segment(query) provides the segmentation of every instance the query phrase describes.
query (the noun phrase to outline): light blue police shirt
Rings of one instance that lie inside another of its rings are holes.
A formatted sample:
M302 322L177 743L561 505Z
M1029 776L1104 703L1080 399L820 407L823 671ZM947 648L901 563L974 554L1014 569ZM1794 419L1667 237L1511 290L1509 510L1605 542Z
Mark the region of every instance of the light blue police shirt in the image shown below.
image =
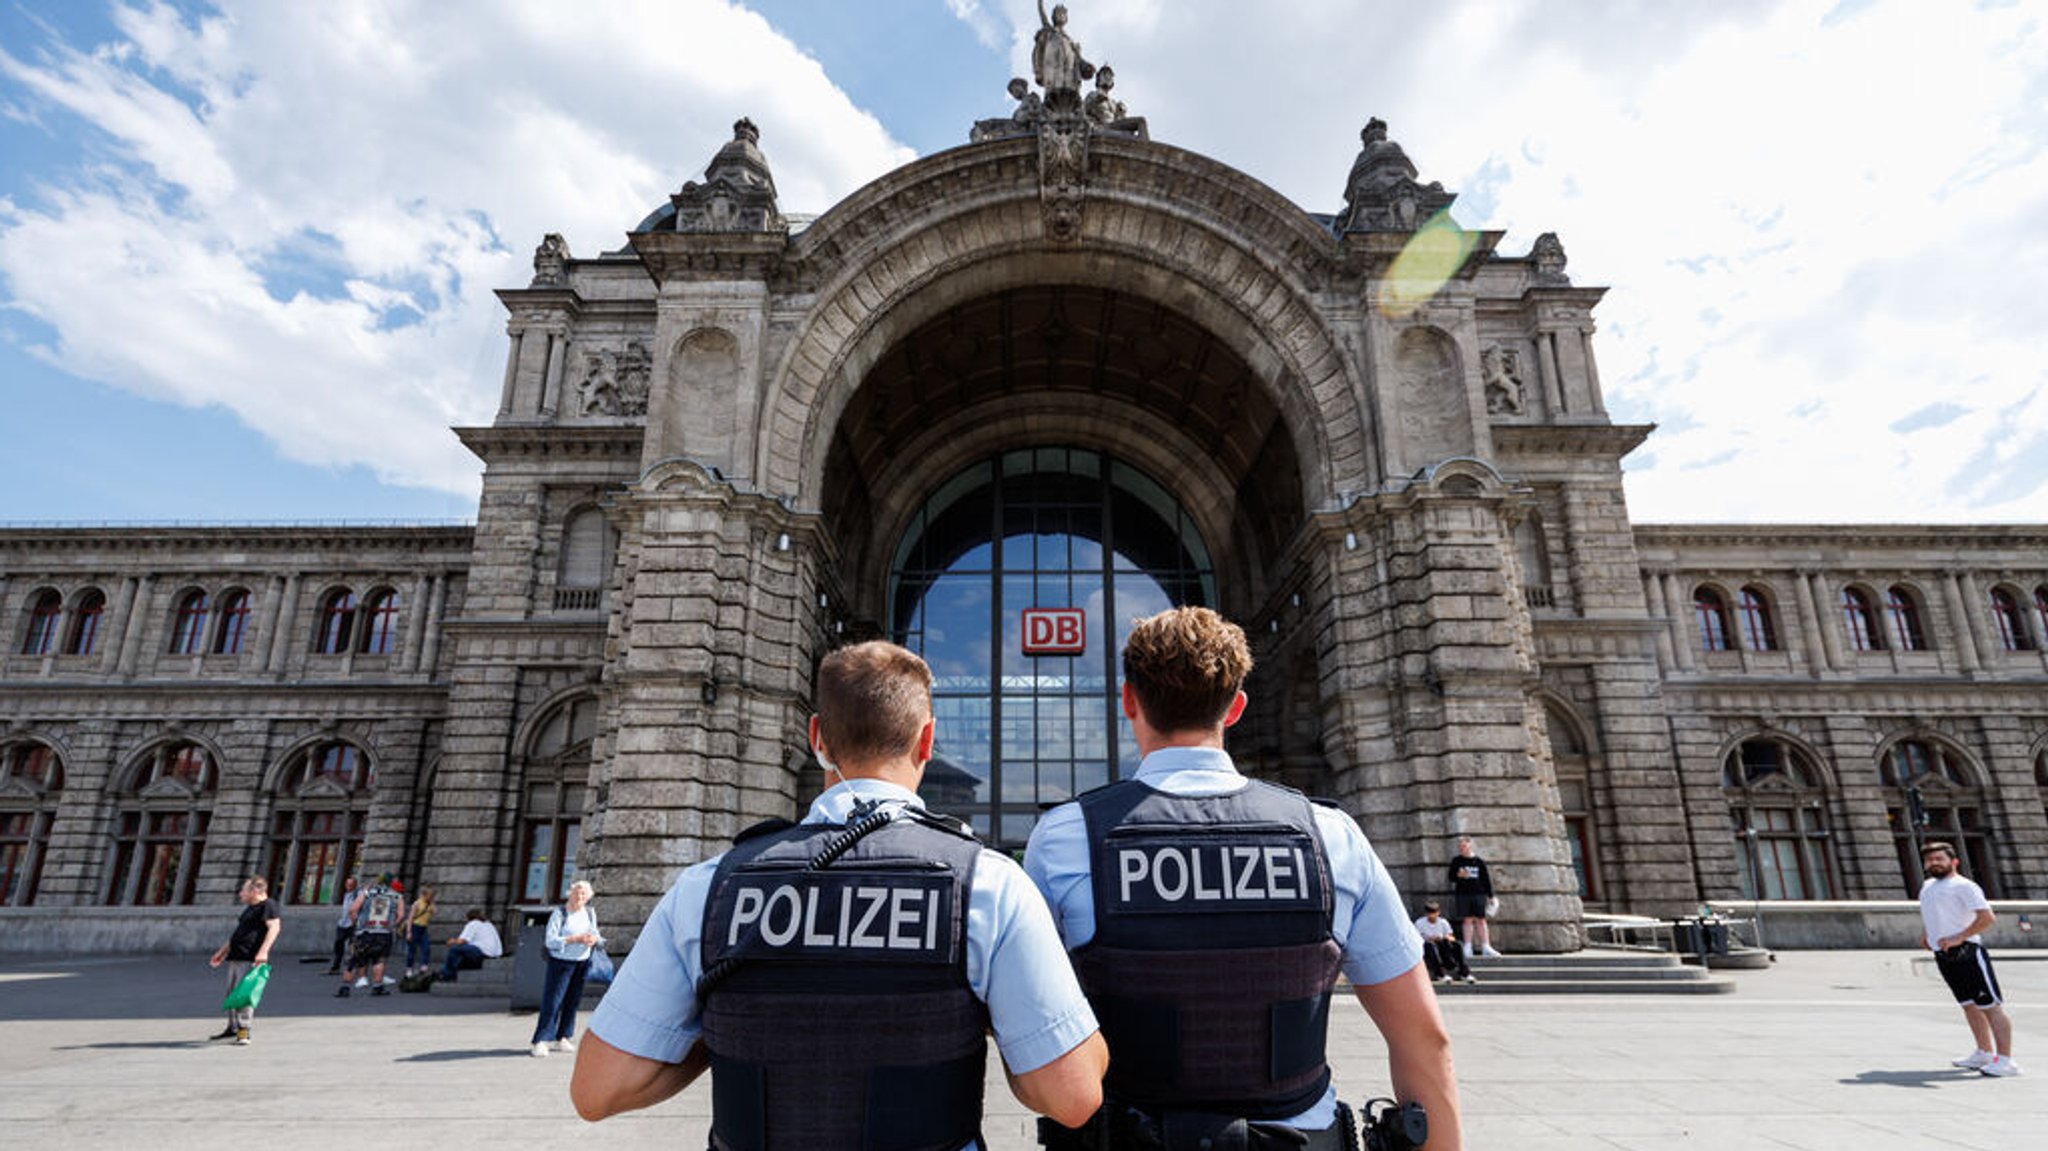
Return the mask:
M971 992L986 1004L998 1048L1013 1074L1036 1070L1071 1050L1097 1030L1097 1022L1074 975L1049 911L1018 865L1007 856L984 849L977 860L968 896L966 969ZM592 1017L589 1029L613 1046L640 1057L668 1063L680 1062L702 1033L701 1005L694 991L701 973L701 935L706 901L720 856L689 867L655 909ZM884 781L856 778L832 787L812 803L804 823L846 823L853 805L862 798L922 807L915 793Z
M1369 986L1404 974L1421 961L1422 945L1395 886L1355 820L1341 812L1317 804L1312 808L1330 865L1333 891L1332 937L1342 947L1342 970L1355 986ZM1095 924L1088 838L1080 805L1067 802L1043 816L1028 841L1024 869L1053 909L1068 948L1077 950L1093 937ZM1161 792L1184 797L1235 793L1248 783L1224 750L1211 748L1162 748L1146 756L1133 778ZM1334 1081L1318 1104L1283 1123L1304 1130L1321 1130L1336 1121Z

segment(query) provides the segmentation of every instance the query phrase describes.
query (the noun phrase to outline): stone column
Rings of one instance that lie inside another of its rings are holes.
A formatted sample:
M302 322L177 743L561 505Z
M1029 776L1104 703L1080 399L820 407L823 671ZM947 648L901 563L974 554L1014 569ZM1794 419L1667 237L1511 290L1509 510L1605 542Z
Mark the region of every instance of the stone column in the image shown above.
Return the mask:
M501 421L513 412L518 374L524 334L523 330L508 326L509 347L503 377L501 393L501 404L496 417Z
M1592 338L1595 330L1589 325L1579 329L1580 346L1586 370L1589 394L1594 412L1604 414L1604 397L1595 359Z
M445 573L436 573L432 579L431 601L427 613L428 618L423 641L419 670L431 678L436 674L440 648L449 576Z
M1536 336L1537 358L1539 373L1549 413L1554 418L1567 413L1556 354L1554 333L1547 331L1539 331Z
M1645 573L1642 578L1646 613L1652 615L1661 609L1664 603L1662 576L1657 573ZM1655 641L1660 663L1666 669L1676 669L1675 647L1671 627L1663 626L1656 629Z
M265 672L280 673L284 671L289 652L290 633L295 623L301 578L301 573L294 572L286 577L281 597L277 600L276 614L272 617L268 635L268 654L264 666Z
M1824 573L1815 571L1806 574L1808 593L1814 602L1819 621L1819 633L1828 664L1832 668L1840 670L1848 667L1835 628L1839 615L1832 591Z
M1693 671L1696 665L1687 623L1687 614L1677 582L1677 574L1666 570L1660 576L1665 610L1673 647L1679 669L1686 672Z
M1981 670L1982 661L1967 615L1956 575L1952 571L1944 574L1942 589L1946 611L1953 623L1953 636L1951 640L1965 673ZM1926 626L1931 634L1933 621L1929 619ZM1930 633L1930 642L1934 642Z
M431 586L429 577L423 574L416 577L410 597L404 659L402 669L406 674L416 673L421 667L422 646L428 614L428 602Z
M122 614L117 672L124 677L132 676L136 671L140 649L150 610L151 589L154 577L148 573L129 581L128 593Z
M1973 572L1965 571L1959 573L1951 571L1948 575L1949 592L1953 605L1951 610L1959 613L1956 644L1960 650L1974 646L1977 666L1994 668L2004 655L2002 646L1994 642L1986 627L1983 608L1987 601L1977 583Z
M547 334L547 357L541 397L540 414L549 419L555 416L561 399L567 349L567 335L565 331L551 330Z
M1823 637L1824 623L1814 602L1811 583L1812 573L1804 571L1794 572L1795 591L1793 598L1798 615L1811 674L1818 679L1833 664L1827 654Z

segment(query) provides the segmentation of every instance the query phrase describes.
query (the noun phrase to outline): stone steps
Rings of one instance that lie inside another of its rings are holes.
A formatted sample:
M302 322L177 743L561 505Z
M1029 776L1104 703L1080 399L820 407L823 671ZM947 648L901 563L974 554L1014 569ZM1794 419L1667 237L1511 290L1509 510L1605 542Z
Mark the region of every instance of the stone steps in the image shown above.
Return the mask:
M1438 983L1438 995L1498 994L1724 994L1736 990L1734 980L1685 963L1675 955L1591 949L1563 955L1480 957L1468 961L1477 983Z

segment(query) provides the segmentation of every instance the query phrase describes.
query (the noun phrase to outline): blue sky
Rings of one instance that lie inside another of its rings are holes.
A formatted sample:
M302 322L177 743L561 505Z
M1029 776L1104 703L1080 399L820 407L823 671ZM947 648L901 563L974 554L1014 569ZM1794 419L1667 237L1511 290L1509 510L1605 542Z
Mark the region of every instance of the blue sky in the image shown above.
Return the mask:
M0 521L467 519L478 468L446 428L491 419L505 349L494 288L524 285L539 235L560 230L578 255L604 250L708 159L741 114L758 121L786 211L817 212L901 162L961 143L974 118L1002 114L1037 19L1030 0L895 0L885 3L681 0L130 3L71 0L0 8ZM1456 190L1462 225L1505 230L1504 252L1557 230L1577 283L1609 286L1596 347L1614 417L1662 426L1629 463L1630 510L1639 521L2048 522L2048 39L2042 3L1924 4L1915 0L1606 4L1074 0L1071 28L1160 140L1209 154L1263 179L1310 211L1335 211L1364 120L1383 116L1427 179Z

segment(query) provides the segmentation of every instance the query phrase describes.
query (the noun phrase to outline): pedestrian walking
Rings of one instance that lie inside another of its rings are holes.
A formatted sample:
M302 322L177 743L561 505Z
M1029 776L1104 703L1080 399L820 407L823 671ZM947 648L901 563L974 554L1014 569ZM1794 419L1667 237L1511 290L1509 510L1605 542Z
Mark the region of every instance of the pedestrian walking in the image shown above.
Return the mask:
M227 941L210 957L209 966L215 968L227 965L227 985L230 993L254 966L269 963L270 951L281 929L281 912L277 903L269 898L267 880L261 876L249 876L240 886L238 896L242 911ZM222 1032L210 1037L211 1041L232 1040L236 1046L249 1046L255 1009L253 1005L229 1010L226 1026Z

